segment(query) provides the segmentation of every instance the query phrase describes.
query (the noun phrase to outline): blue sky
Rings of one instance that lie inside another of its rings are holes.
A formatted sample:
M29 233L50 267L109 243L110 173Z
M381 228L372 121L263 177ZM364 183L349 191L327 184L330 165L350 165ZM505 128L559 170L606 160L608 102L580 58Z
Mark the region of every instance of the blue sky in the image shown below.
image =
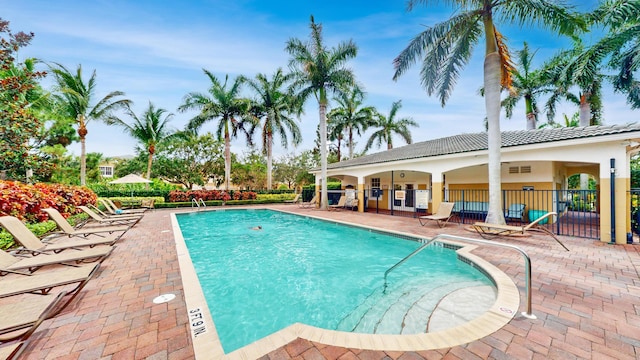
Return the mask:
M403 106L398 116L411 116L420 126L411 130L414 142L458 134L483 131L484 101L477 93L482 84L482 46L478 47L472 60L461 75L450 99L443 109L436 97L429 97L420 85L417 66L396 82L392 81L393 72L392 61L424 27L447 19L452 13L450 9L438 7L419 7L410 13L406 12L406 1L345 1L323 0L290 1L208 0L178 1L144 0L134 1L116 0L78 1L66 0L32 0L28 1L0 0L3 19L8 20L13 31L35 32L35 37L31 45L20 51L19 58L36 57L49 62L58 62L73 70L81 63L86 77L95 69L98 83L97 94L100 98L110 91L121 90L134 102L134 111L140 115L150 102L175 114L172 124L176 129L183 127L195 113L178 113L177 108L190 91L205 92L210 84L202 71L203 67L220 77L244 75L252 77L259 73L272 74L279 66L286 69L289 57L284 50L286 41L291 38L307 39L309 35L309 16L313 14L317 22L322 24L325 43L331 47L350 39L359 47L358 56L349 63L367 93L367 103L387 115L393 101L402 100ZM536 62L541 63L569 42L539 28L501 27L513 52L521 48L524 40L536 51ZM121 130L93 121L88 124L87 151L112 156L134 154L136 142ZM622 95L614 94L608 86L605 90L604 123L609 125L635 122L638 114L628 108ZM296 148L282 149L276 139L275 155L312 149L318 120L317 103L310 99L300 123L304 141ZM502 131L526 129L522 103L511 119L501 118ZM243 139L232 142L232 151L241 155L246 147ZM578 108L568 105L560 108L559 113L573 114ZM370 132L366 132L356 145L357 152L363 148ZM213 131L215 121L203 126L202 131ZM70 146L72 153L79 154L79 144ZM399 139L395 139L395 147L405 144ZM584 1L573 2L585 8Z

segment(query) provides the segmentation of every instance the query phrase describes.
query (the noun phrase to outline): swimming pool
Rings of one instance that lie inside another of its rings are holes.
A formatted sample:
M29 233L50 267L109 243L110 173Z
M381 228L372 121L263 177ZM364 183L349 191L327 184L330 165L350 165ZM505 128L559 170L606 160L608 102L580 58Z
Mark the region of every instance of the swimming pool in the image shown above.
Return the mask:
M177 218L213 318L223 349L229 352L297 322L329 329L384 334L408 334L426 332L430 312L442 298L462 288L493 286L487 277L473 267L458 260L454 251L441 247L430 247L390 274L390 289L382 295L382 282L384 271L418 247L419 243L373 231L267 210L227 210L180 214ZM261 264L256 260L274 260L269 265ZM251 230L256 226L261 226L262 230ZM424 297L428 292L436 297Z

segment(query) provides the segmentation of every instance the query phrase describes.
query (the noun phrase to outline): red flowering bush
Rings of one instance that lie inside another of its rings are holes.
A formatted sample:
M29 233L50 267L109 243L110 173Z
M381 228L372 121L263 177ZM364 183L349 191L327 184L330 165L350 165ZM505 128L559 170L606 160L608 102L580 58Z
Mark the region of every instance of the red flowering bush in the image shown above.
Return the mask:
M249 191L235 191L230 194L228 192L219 190L189 190L185 191L175 190L169 193L169 202L188 202L194 199L201 199L205 201L216 200L220 200L225 202L231 200L248 200L257 199L257 193Z
M68 216L73 213L77 212L76 207L80 205L84 205L88 203L95 203L97 196L92 191L85 187L69 186L54 184L43 184L41 183L33 185L10 181L0 181L0 216L11 215L28 222L39 222L47 220L48 216L40 210L45 208L52 207L60 211L63 215Z
M253 200L257 198L257 193L249 191L244 191L246 192L234 192L233 195L233 200Z

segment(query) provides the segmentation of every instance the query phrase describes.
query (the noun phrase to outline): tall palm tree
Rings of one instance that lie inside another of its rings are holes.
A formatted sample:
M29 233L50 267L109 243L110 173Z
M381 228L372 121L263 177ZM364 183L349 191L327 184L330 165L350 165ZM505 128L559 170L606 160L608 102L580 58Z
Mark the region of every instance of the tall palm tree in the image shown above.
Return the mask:
M328 113L328 120L332 128L340 132L345 131L347 135L347 142L349 149L349 159L353 158L353 151L354 145L353 136L354 132L360 135L361 131L365 131L369 126L373 125L374 119L377 113L375 108L371 106L363 106L365 94L358 86L352 86L349 90L341 92L334 99L338 105ZM334 137L338 137L339 134L334 134Z
M173 118L173 114L162 108L156 108L150 101L148 107L144 112L140 118L130 109L126 110L130 117L134 120L133 124L129 124L116 117L110 117L105 121L111 125L119 125L125 129L123 130L140 142L148 153L146 178L150 180L153 157L155 153L157 144L177 134L178 133L168 128L170 120Z
M285 87L292 78L292 74L284 74L281 68L277 68L270 81L265 74L259 74L253 79L243 78L247 85L257 94L257 98L253 102L254 108L253 112L259 120L252 125L249 131L252 134L259 125L261 127L263 152L267 155L267 188L271 189L272 185L273 138L274 134L278 134L281 140L281 145L285 148L287 148L289 141L287 133L291 133L291 142L295 145L299 144L302 140L301 133L296 120L291 115L297 116L302 112L302 108L298 99L286 91Z
M245 117L249 114L250 106L250 100L240 97L240 92L242 81L242 77L237 77L233 82L229 82L229 77L227 74L223 84L214 74L204 69L202 70L212 83L208 90L208 94L195 92L188 93L184 98L184 102L177 110L183 112L190 110L196 110L201 111L187 123L187 128L196 131L201 128L204 123L215 119L219 119L216 131L216 135L220 139L224 138L225 148L225 190L229 190L230 181L231 161L230 142L232 137L236 137L239 131L246 132L248 130L243 127L247 124ZM247 134L247 139L250 143L251 141Z
M418 124L414 120L409 117L407 117L396 119L397 113L401 107L401 102L400 100L393 103L388 116L385 116L379 113L372 126L375 127L379 127L380 129L374 132L369 138L365 147L365 151L369 150L375 142L378 147L384 142L387 144L387 149L389 150L393 148L393 135L396 134L401 136L408 144L412 143L411 133L408 127L411 126L418 127Z
M345 66L346 62L357 55L357 46L351 40L341 43L335 48L327 49L324 44L321 24L316 24L312 15L310 21L311 35L308 43L295 38L288 40L286 44L286 50L291 56L289 65L294 75L292 88L296 90L299 97L305 102L313 93L318 103L320 124L321 176L322 185L320 209L327 209L328 202L327 183L327 150L326 145L327 137L326 111L328 103L328 93L339 93L341 87L349 86L355 83L354 73Z
M87 125L92 119L105 121L108 118L114 118L114 111L127 108L132 102L124 97L125 93L121 91L114 91L109 93L101 99L95 101L95 90L97 85L96 78L96 72L94 69L91 76L86 83L82 76L82 66L79 65L74 73L61 64L55 63L49 67L57 82L57 89L59 92L56 96L60 104L63 104L64 115L69 118L77 120L78 126L77 132L80 138L81 147L80 166L80 183L82 186L86 185L86 147Z
M449 97L462 68L469 62L474 48L480 41L484 34L485 41L484 76L485 105L488 124L488 147L489 209L486 221L499 224L506 223L502 214L500 160L501 137L500 126L500 97L501 89L509 86L511 81L509 76L511 67L507 47L496 25L501 22L519 25L530 24L539 24L564 34L571 34L583 23L565 7L558 5L558 1L542 0L450 0L444 2L456 7L457 11L451 18L426 29L413 39L394 61L395 73L393 79L397 79L403 74L420 58L424 55L421 72L421 82L429 95L437 93L443 106ZM407 9L411 10L418 4L432 4L429 0L409 0Z

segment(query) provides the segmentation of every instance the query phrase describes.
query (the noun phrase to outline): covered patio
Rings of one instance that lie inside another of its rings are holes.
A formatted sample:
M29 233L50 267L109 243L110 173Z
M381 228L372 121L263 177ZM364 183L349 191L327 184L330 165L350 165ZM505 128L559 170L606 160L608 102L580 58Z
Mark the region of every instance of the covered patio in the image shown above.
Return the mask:
M540 204L528 204L530 209L561 214L566 209L562 204L569 200L557 195L563 192L567 194L575 189L568 186L569 176L576 174L588 174L596 180L597 197L593 211L598 212L599 232L597 238L604 242L626 243L631 229L630 202L630 157L640 151L640 124L510 131L502 132L501 163L501 191L509 196L501 195L500 202L504 210L528 197L527 191L546 192L549 197ZM343 187L349 186L355 189L360 211L373 207L391 212L433 212L441 202L460 202L470 206L474 212L485 215L488 202L488 158L487 133L460 134L421 142L328 165L327 177L341 179ZM313 169L316 179L316 192L321 191L321 169ZM459 194L472 194L463 198Z

